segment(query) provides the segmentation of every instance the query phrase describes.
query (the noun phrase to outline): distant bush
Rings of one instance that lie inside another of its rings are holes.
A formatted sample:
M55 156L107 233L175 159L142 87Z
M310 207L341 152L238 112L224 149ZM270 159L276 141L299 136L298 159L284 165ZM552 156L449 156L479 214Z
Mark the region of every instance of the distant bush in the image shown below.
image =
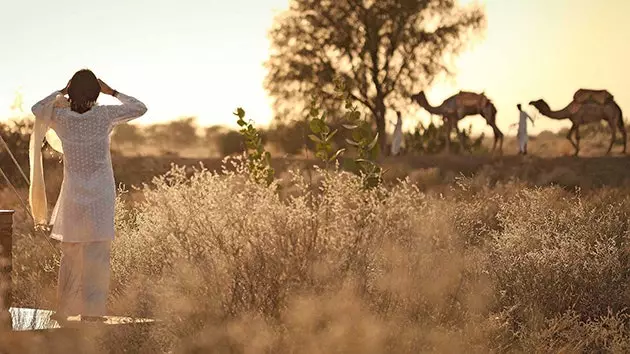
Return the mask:
M596 136L602 134L610 134L610 129L607 122L599 121L600 122L595 122L587 124L582 124L580 127L580 133L583 138Z
M173 149L179 149L184 147L193 146L199 142L199 138L197 131L196 118L192 117L188 117L186 118L181 118L165 123L149 125L143 129L143 134L151 145L152 144L162 147L167 146Z
M296 122L285 123L281 123L271 127L266 130L268 141L279 148L287 154L296 155L303 151L304 148L313 149L313 144L306 137L308 134L308 127L304 121L294 121Z
M111 141L113 145L131 144L134 145L141 144L145 141L145 137L141 128L136 125L128 124L121 124L115 126L111 137Z
M556 137L556 133L551 132L553 131L546 130L542 130L537 136L537 138L542 139L552 139Z
M405 134L406 153L417 154L427 154L427 155L440 153L446 150L446 129L445 124L437 125L432 122L425 127L421 122L413 131ZM485 151L482 145L485 136L483 133L479 136L475 138L472 137L472 126L469 126L468 129L462 130L461 133L464 139L463 147L455 129L451 130L450 143L452 151L456 153L460 153L465 151L476 152Z
M217 144L219 151L222 156L230 156L230 155L242 153L244 148L244 142L243 138L239 132L233 130L229 130L222 133L218 134L217 138L218 142Z

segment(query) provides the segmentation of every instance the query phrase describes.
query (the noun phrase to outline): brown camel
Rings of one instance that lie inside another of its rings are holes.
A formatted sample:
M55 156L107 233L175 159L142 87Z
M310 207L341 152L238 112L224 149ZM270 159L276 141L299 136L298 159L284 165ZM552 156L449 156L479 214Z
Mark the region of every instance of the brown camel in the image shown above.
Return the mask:
M461 91L445 100L441 105L435 107L428 103L425 93L422 91L410 97L422 107L430 113L441 116L446 126L447 140L446 138L447 151L450 151L450 133L453 127L455 127L463 148L464 145L464 137L457 128L457 123L466 116L477 115L481 115L492 128L494 133L494 142L492 150L495 151L498 142L500 141L499 150L502 151L503 139L503 134L498 128L496 124L496 118L497 110L493 103L486 97L484 93L480 94L466 91Z
M547 103L542 99L529 102L542 114L553 119L571 119L572 125L566 137L571 143L575 149L575 157L579 152L580 135L579 130L580 125L594 123L603 120L607 121L611 132L611 140L606 154L609 154L616 138L616 130L620 129L623 139L623 153L626 153L627 134L625 128L621 109L615 101L610 93L604 90L596 90L580 89L575 93L572 101L563 109L556 111L552 111ZM575 134L575 143L572 138L573 134Z

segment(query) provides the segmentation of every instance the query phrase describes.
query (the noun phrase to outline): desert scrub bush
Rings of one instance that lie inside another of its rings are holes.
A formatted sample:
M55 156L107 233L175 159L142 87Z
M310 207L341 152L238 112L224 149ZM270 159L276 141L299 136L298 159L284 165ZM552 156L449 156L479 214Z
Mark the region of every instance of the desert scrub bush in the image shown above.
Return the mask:
M35 232L32 221L15 194L8 188L0 189L0 200L3 208L15 208L13 232L13 257L12 298L14 307L51 308L55 303L55 293L56 273L59 263L59 252L54 241L46 240L46 235L40 232ZM17 191L23 198L28 195L28 190L20 188Z
M584 199L580 194L572 194L558 188L523 189L515 196L500 204L497 216L503 231L495 233L496 240L491 250L492 263L496 265L492 272L496 279L502 302L505 306L517 306L513 316L520 316L519 322L523 324L531 320L534 326L544 318L549 318L573 309L584 320L606 315L608 311L621 312L630 306L630 277L628 255L628 247L630 235L628 217L629 197L611 193L601 198Z
M334 170L315 170L323 176L320 191L314 194L304 177L295 172L292 183L300 192L281 201L274 187L257 183L249 178L246 160L232 159L236 169L213 172L200 168L189 179L183 169L176 167L144 188L145 199L137 204L133 211L119 206L120 220L112 261L116 287L120 298L142 298L142 306L129 306L128 311L144 311L170 321L170 341L201 336L209 328L250 316L258 317L273 334L272 348L278 349L305 336L325 336L336 326L350 326L344 341L376 331L382 334L381 351L425 349L437 344L427 328L435 329L441 339L475 328L471 323L488 321L486 294L492 287L481 269L483 254L466 250L450 222L453 210L451 201L429 198L406 180L390 189L379 186L365 190L361 176ZM316 306L327 298L345 291L356 306L349 308L329 303L330 311L297 313L296 301ZM366 323L357 327L342 319L346 308ZM302 322L304 332L285 332L289 320ZM398 330L408 333L405 342L397 341ZM463 335L462 344L473 338ZM154 294L149 297L138 296L145 293Z
M597 318L584 321L579 314L571 310L563 314L546 320L541 327L518 334L521 339L520 348L523 352L536 352L599 353L630 353L630 319L627 314L610 312Z
M19 165L24 171L28 171L28 157L30 134L33 124L32 120L24 118L25 119L15 119L0 123L0 157L0 166L12 183L16 186L22 187L26 185L22 175L16 167L14 161L6 150L7 149L12 152Z

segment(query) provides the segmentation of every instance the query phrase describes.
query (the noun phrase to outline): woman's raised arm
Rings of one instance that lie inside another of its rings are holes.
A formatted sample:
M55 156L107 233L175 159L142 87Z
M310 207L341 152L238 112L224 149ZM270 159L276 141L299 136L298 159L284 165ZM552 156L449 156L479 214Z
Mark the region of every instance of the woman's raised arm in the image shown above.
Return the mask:
M98 79L99 84L101 88L101 92L117 98L123 105L115 105L105 106L109 116L113 124L118 124L127 122L140 117L146 113L147 107L140 101L133 97L124 94L114 90L102 80Z
M47 104L52 102L55 101L56 97L59 95L66 95L71 81L69 80L67 84L63 89L55 91L48 96L43 99L32 106L31 110L32 112L36 117L41 115L43 112L44 108Z
M57 95L62 95L62 91L55 91L43 99L33 105L31 109L32 113L37 117L37 116L41 116L44 110L44 107L48 104L55 101Z
M113 97L116 97L123 105L106 105L108 114L111 119L113 124L121 124L140 117L147 112L147 107L140 101L133 97L115 91Z

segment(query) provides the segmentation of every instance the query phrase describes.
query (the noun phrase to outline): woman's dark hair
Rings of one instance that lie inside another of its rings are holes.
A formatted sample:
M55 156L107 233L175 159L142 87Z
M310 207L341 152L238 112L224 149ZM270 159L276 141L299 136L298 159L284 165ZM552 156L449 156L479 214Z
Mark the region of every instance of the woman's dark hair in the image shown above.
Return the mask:
M71 110L81 114L86 112L92 108L100 94L100 85L97 78L93 72L87 69L82 69L74 74L70 81L68 92Z

